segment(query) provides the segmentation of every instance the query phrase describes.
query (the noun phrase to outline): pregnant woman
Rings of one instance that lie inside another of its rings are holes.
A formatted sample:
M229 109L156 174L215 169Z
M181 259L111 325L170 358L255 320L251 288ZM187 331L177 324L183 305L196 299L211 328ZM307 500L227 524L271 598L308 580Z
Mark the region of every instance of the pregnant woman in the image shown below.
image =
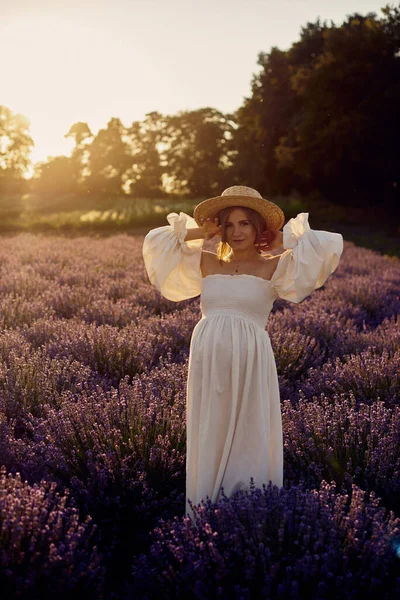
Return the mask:
M189 503L197 504L208 495L214 503L219 499L222 486L227 497L239 489L249 489L251 476L257 488L270 481L279 487L283 486L283 446L279 388L275 361L266 325L273 303L279 297L297 304L323 285L337 266L343 250L343 239L340 234L309 229L308 213L300 213L280 230L285 220L282 210L275 204L265 199L254 189L243 186L232 186L219 196L205 200L195 207L194 218L184 213L167 215L168 225L151 230L145 237L143 248L144 261L150 281L168 300L179 301L201 295L200 302L202 317L193 330L190 346L186 406L187 442L186 473L186 512L194 521L194 515ZM217 235L221 237L216 254L203 249L204 241Z

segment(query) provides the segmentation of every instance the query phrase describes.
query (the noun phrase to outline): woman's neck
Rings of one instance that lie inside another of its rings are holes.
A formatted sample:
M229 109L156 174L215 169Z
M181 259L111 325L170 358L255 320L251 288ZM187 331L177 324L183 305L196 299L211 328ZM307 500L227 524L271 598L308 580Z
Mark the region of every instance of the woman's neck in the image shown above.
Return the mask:
M249 250L239 251L232 251L232 253L230 259L236 262L245 262L249 261L249 262L259 257L260 256L256 249L250 249Z

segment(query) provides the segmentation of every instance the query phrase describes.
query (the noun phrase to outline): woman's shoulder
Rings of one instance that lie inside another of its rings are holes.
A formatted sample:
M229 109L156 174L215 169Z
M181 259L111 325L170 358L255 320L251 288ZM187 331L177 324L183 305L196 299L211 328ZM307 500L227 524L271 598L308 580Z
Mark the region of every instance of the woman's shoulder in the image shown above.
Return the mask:
M275 255L270 254L261 256L261 260L259 264L258 275L266 279L271 279L277 267L279 261L280 255Z
M218 261L218 259L217 255L213 252L205 250L202 250L201 255L201 260L200 264L203 277L210 272L212 272L215 265Z
M275 269L275 268L279 261L281 256L281 253L277 254L270 254L264 255L260 258L262 258L262 268L263 268L268 271L272 268Z
M202 263L203 262L214 262L218 260L217 253L202 249L201 256Z

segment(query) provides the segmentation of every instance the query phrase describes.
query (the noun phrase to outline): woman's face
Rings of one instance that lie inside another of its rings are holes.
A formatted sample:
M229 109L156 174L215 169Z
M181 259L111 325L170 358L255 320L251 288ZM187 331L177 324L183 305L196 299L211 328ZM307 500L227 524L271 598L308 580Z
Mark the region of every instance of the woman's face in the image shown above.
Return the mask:
M225 226L226 228L226 241L233 250L245 250L249 249L254 245L256 238L256 229L248 219L244 210L235 207L231 212L226 220Z

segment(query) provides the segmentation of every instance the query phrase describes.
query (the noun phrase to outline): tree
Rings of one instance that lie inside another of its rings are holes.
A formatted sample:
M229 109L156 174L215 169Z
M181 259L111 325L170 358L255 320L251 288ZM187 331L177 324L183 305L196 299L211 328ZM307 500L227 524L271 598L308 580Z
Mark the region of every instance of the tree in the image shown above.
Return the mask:
M75 146L71 154L70 161L70 168L75 184L75 190L77 193L83 190L85 178L88 174L86 165L88 161L89 155L88 145L93 138L93 135L87 123L83 122L78 122L72 125L65 137L66 138L73 138L75 142Z
M326 197L336 202L357 205L374 204L389 201L393 181L400 183L398 133L400 126L400 10L386 7L384 19L378 20L374 14L349 16L341 26L317 22L308 24L302 29L300 39L285 53L274 47L268 54L260 53L258 63L262 70L253 77L251 95L237 112L238 129L234 137L236 156L232 170L235 182L251 185L266 194L285 193L294 188L302 192L318 190Z
M292 125L287 134L281 138L276 150L278 164L292 169L294 174L305 182L309 181L328 198L339 203L374 204L382 202L387 184L392 180L399 166L398 134L400 123L400 61L396 56L394 42L387 34L381 22L372 14L365 16L354 14L340 27L326 28L323 32L324 45L309 66L294 69L291 80L292 88L301 102L300 108L292 120Z
M186 193L195 197L201 197L220 192L221 188L226 187L227 173L231 165L232 152L231 141L236 125L232 115L226 115L213 108L204 108L193 111L184 111L172 116L166 117L162 138L164 149L162 153L162 158L166 174L170 182L171 190L176 193Z
M252 94L236 112L237 130L234 135L234 146L236 154L232 169L233 175L232 179L235 183L247 185L254 187L266 195L282 191L289 182L290 172L279 173L275 151L281 137L287 134L296 106L296 99L290 83L291 71L287 53L275 47L268 53L259 53L258 63L262 68L261 72L254 76L252 82Z
M125 185L133 196L140 197L156 198L165 194L163 187L163 177L164 169L161 162L159 149L164 125L164 117L159 113L155 111L147 114L144 120L133 122L130 128L128 128L126 133L130 143L131 164L124 176Z
M31 182L31 192L38 196L41 196L47 199L53 196L57 198L66 194L71 194L76 192L76 182L74 165L69 157L61 155L54 157L49 156L47 162L40 162L35 165L35 170Z
M27 191L28 184L25 176L30 165L29 155L34 144L33 140L29 133L30 124L28 119L21 114L14 114L11 110L4 106L0 106L0 193L5 194L18 194Z
M87 167L89 174L84 180L83 185L86 192L91 195L106 195L117 196L124 193L123 186L123 176L125 172L131 164L131 159L128 142L124 139L125 135L125 129L119 118L112 118L108 123L106 128L99 131L91 143L87 148L88 156Z

